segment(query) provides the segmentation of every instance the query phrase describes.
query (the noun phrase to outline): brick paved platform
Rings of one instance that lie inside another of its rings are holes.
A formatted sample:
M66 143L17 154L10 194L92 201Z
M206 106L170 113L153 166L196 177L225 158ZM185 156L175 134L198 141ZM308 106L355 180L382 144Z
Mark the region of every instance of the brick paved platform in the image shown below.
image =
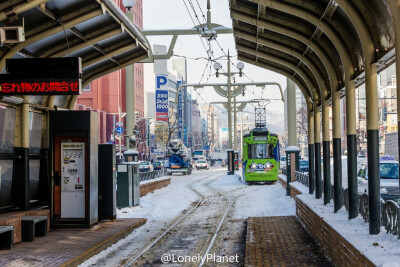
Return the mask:
M0 266L75 266L79 264L125 237L135 229L146 223L146 219L136 218L134 219L119 219L114 222L102 222L90 229L61 229L51 230L46 237L36 237L34 242L25 242L17 244L10 250L0 250Z
M252 217L248 219L247 224L245 259L245 266L333 266L325 256L322 250L300 225L294 216L279 216L277 217Z

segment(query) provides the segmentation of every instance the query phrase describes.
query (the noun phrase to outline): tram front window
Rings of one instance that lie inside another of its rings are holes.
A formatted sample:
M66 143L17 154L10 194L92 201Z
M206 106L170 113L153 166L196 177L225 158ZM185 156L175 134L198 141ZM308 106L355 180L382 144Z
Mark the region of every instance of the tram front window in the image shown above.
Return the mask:
M274 153L273 155L274 148L272 144L249 144L248 149L248 158L251 159L269 159L274 158Z

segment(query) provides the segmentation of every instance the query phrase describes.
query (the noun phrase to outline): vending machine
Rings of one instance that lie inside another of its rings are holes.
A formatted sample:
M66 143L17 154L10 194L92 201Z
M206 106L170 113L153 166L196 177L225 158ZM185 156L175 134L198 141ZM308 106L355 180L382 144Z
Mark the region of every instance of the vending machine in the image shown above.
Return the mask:
M61 145L61 219L85 219L85 143L81 142L62 142Z

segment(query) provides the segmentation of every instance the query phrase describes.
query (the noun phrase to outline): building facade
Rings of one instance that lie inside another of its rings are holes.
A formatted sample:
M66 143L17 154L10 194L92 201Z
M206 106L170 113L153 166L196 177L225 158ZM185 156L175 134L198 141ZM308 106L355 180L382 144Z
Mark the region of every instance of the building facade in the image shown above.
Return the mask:
M103 143L108 142L113 140L115 125L116 122L124 122L123 127L127 126L125 125L124 113L126 112L126 73L125 69L121 69L95 80L83 89L82 94L78 97L75 108L80 110L89 109L100 111L99 136L99 142ZM135 102L135 109L140 116L144 116L144 71L143 64L137 62L134 66L134 80ZM135 5L131 10L134 24L140 28L143 28L143 0L136 0ZM126 10L122 3L122 0L115 0L116 5L126 14Z

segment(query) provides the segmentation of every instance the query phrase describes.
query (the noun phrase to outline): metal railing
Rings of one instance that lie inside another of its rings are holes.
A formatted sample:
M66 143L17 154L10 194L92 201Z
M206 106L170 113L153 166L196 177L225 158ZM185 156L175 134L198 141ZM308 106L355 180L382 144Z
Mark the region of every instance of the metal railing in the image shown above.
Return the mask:
M140 172L139 175L140 181L143 181L157 178L163 176L165 176L167 174L167 170L165 169L161 169L163 170L157 170L149 172Z
M301 172L299 171L295 171L295 181L297 181L308 187L309 185L309 178L308 173Z
M381 224L386 230L386 232L395 235L400 239L399 219L400 209L399 204L392 200L384 201L381 197ZM359 213L366 223L369 223L369 197L367 193L358 193L358 201ZM295 171L295 180L299 182L308 187L309 185L309 178L308 173L306 173ZM344 205L346 210L349 211L349 197L348 188L342 188L342 205ZM331 199L333 199L333 187L331 184ZM322 190L324 189L323 184L324 181L322 181Z

